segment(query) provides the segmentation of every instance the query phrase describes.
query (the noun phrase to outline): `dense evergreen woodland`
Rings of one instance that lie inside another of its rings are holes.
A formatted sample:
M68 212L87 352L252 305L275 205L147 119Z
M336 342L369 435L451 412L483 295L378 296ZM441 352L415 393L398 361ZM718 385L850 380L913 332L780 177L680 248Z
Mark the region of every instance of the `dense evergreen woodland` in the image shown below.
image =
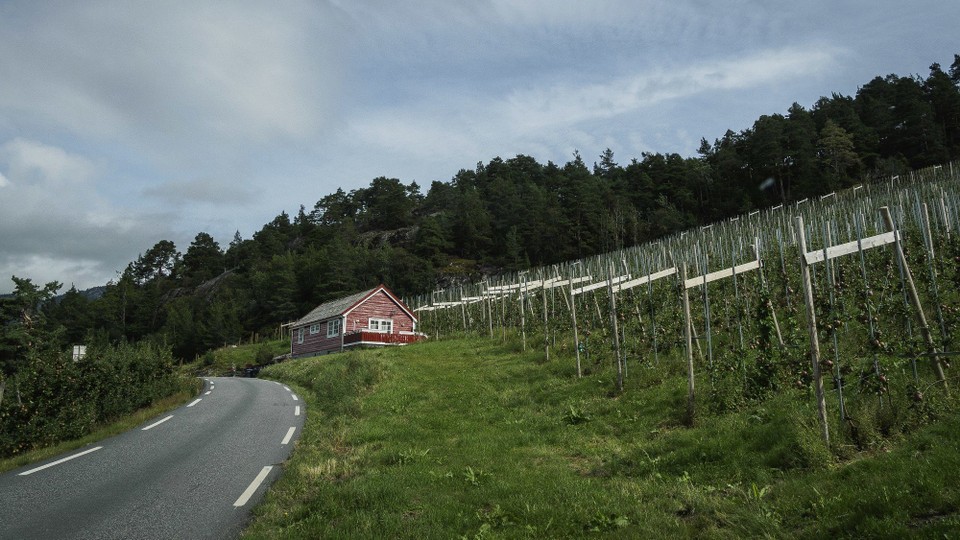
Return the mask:
M294 319L321 302L383 282L402 295L426 292L436 286L504 271L574 259L648 241L690 227L923 167L960 158L960 54L946 71L934 63L927 76L877 76L852 95L822 97L808 109L795 102L785 113L760 116L749 130L727 132L712 142L703 138L697 157L647 153L623 163L609 149L589 161L575 153L567 164L541 163L531 156L499 157L425 186L385 177L373 179L366 188L328 194L293 215L282 213L247 240L238 234L224 247L203 231L184 249L165 239L143 252L117 279L92 295L78 290L61 291L57 282L41 286L17 277L14 296L0 300L0 363L5 378L14 374L32 349L86 343L92 346L149 339L171 346L176 357L191 359L209 348L277 332L280 324Z

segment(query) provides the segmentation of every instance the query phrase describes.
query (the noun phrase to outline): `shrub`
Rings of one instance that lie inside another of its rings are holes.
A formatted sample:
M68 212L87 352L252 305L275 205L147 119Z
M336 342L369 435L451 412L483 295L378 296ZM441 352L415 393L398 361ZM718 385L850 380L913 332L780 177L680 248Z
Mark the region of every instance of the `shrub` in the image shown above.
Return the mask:
M30 351L23 367L8 384L12 392L7 392L0 404L0 457L8 457L36 447L82 436L99 424L106 423L175 393L182 387L183 380L175 373L170 349L147 343L97 347L89 352L82 361L74 362L69 355L56 351Z

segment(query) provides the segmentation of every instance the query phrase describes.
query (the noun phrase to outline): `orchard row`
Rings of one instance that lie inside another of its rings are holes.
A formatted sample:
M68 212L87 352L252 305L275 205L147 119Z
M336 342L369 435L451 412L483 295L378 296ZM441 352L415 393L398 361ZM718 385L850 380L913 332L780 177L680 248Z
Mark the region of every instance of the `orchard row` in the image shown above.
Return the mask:
M501 340L516 335L524 348L540 348L546 361L558 356L575 361L578 377L606 366L615 368L618 392L632 370L646 369L687 374L688 382L687 419L694 421L697 401L715 410L733 409L780 392L795 391L814 398L824 436L829 438L829 425L835 420L858 445L870 438L864 431L897 430L896 425L935 418L956 379L949 371L951 354L958 349L956 329L960 311L960 167L948 164L814 199L769 209L616 252L442 290L408 300L420 316L420 329L435 338L464 333L485 334Z

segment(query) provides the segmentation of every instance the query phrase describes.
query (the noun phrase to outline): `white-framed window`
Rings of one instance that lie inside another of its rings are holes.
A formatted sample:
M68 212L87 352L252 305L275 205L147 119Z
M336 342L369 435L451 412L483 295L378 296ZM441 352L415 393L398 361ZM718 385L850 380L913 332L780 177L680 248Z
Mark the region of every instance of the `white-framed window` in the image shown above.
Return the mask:
M368 322L368 329L372 331L377 331L387 333L392 333L392 319L370 318Z
M319 333L320 329L320 324L318 323L313 323L315 324L311 324L309 332L311 336L312 335Z
M341 331L341 327L342 321L339 317L335 319L332 319L327 322L327 337L334 337L339 335Z
M303 344L304 340L304 328L302 327L297 329L297 343L299 344Z

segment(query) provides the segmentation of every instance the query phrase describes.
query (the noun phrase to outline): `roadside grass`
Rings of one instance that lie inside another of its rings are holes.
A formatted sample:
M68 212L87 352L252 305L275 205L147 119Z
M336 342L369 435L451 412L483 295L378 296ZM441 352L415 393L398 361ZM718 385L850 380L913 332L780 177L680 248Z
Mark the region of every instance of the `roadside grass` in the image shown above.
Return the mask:
M256 344L235 346L229 345L207 352L196 361L182 366L183 372L196 376L219 376L228 375L234 372L241 375L245 366L263 364L275 357L290 351L290 343L289 339L280 340L266 341Z
M503 345L480 339L461 339L291 361L266 368L260 375L290 384L306 402L306 427L282 476L255 510L246 538L399 538L754 537L940 537L960 534L960 417L951 409L938 422L903 435L869 453L852 453L840 460L821 441L811 400L801 393L784 393L732 414L701 413L694 427L683 425L686 387L682 362L664 360L657 366L632 366L625 393L614 393L614 370L591 364L591 374L578 380L569 358L543 363L538 352L521 353L516 342Z
M196 396L203 384L197 379L188 382L179 392L157 401L153 405L138 410L113 422L99 427L84 437L58 443L54 445L36 449L5 459L0 460L0 473L33 463L45 460L119 434L129 430L143 423L152 418L179 407Z

